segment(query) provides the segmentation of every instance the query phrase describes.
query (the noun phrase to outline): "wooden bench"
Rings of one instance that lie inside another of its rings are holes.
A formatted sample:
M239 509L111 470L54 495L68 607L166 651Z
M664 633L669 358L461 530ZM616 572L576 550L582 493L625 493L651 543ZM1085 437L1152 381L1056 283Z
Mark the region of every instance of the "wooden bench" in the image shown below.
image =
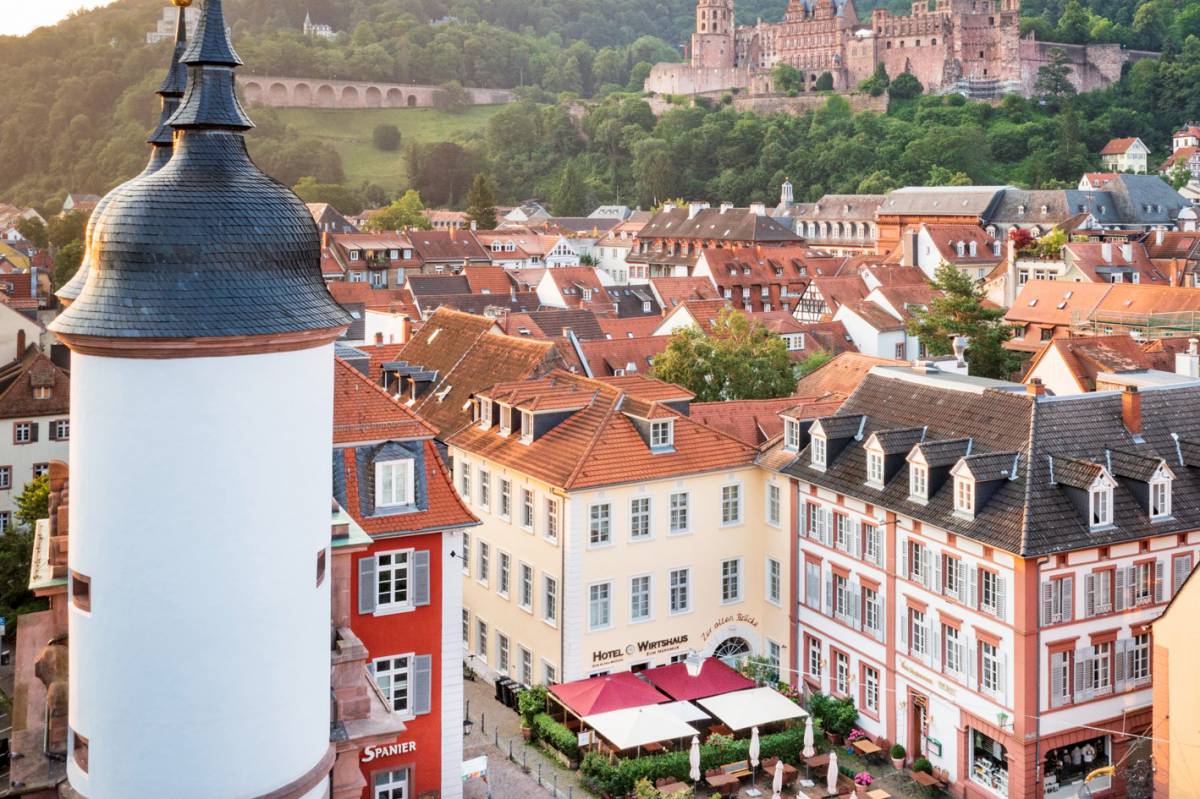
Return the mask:
M751 775L752 771L748 760L742 760L720 766L720 770L725 774L739 778Z

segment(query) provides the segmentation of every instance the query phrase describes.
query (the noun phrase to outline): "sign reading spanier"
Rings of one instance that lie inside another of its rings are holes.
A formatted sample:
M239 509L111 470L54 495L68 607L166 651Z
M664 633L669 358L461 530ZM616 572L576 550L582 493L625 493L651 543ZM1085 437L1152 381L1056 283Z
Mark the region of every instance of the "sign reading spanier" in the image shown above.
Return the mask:
M686 634L666 638L653 640L645 640L630 644L625 647L606 650L594 650L593 655L593 665L606 663L619 660L626 656L641 655L652 655L673 649L688 643L690 637Z

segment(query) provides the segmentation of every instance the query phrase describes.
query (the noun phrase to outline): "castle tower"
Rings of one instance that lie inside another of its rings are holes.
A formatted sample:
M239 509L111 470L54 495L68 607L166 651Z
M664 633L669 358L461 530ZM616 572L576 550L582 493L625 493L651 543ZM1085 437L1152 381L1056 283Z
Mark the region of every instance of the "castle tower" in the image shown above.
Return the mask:
M252 165L242 133L253 126L235 98L233 69L241 63L227 38L221 0L206 0L201 19L182 59L188 70L186 93L172 118L176 150L168 164L113 193L92 231L93 256L83 289L51 327L72 350L70 637L69 781L78 793L93 799L325 796L334 752L330 744L330 667L329 446L332 424L332 343L349 322L320 280L318 232L303 202Z
M698 0L696 12L696 29L692 36L691 52L692 56L692 66L698 68L728 68L735 65L735 31L734 0Z
M794 202L794 186L786 177L781 186L781 192L779 206L780 209L788 209L792 207Z
M187 68L180 62L187 44L186 4L179 4L177 10L175 40L167 73L157 92L161 99L161 109L159 122L146 141L152 146L148 163L141 173L112 191L98 202L89 220L85 233L85 253L74 276L55 293L65 308L77 297L85 284L92 256L95 252L92 241L96 221L101 217L109 202L127 187L144 177L157 171L170 160L173 153L173 131L167 122L177 109L186 87Z

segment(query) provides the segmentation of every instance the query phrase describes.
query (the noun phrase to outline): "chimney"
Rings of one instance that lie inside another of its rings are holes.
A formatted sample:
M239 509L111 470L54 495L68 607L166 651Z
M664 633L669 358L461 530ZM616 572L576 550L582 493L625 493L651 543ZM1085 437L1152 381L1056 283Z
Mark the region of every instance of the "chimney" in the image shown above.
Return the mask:
M1112 246L1111 242L1102 242L1101 252L1102 260L1106 263L1112 263Z
M688 220L693 219L700 211L709 207L708 202L691 202L688 206Z
M321 237L321 245L322 251L328 247L328 230L322 230Z
M1141 398L1137 386L1130 385L1125 387L1122 396L1122 411L1123 423L1129 433L1136 435L1140 434L1142 429Z
M1133 263L1133 250L1132 243L1126 242L1120 245L1122 259L1128 263Z
M1045 388L1041 378L1034 377L1026 385L1027 394L1037 397L1041 397L1045 396Z
M411 337L411 328L412 326L410 318L406 315L402 315L400 321L400 343L407 343Z
M914 230L906 230L902 237L902 246L903 246L901 266L917 266L917 245L919 233Z
M941 372L933 360L915 360L913 367L913 371L918 374L936 374Z
M720 204L720 213L723 214L734 207L734 203L726 201Z
M749 211L756 216L766 216L766 208L764 203L760 202L755 202L750 204Z
M17 333L16 346L16 356L17 360L20 360L24 354L27 346L26 341L26 334L24 329L19 329Z
M1194 379L1200 379L1200 339L1190 338L1187 352L1176 353L1175 364L1175 370L1178 375Z
M562 337L569 338L572 332L571 327L565 325L562 329Z
M1163 228L1159 228L1155 230L1155 244L1160 246L1163 242L1164 234Z

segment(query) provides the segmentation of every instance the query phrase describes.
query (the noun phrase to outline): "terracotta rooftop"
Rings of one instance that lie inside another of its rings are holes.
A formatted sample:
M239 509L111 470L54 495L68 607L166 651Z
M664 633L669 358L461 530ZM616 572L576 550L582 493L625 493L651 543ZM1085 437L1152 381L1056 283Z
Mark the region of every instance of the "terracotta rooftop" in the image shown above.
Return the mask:
M1127 334L1099 336L1086 336L1051 339L1032 360L1022 382L1026 382L1048 354L1052 351L1058 354L1069 373L1082 391L1094 391L1096 387L1096 374L1103 372L1122 372L1154 368L1154 359L1144 351L1143 347Z
M477 424L466 426L449 438L446 443L564 489L571 489L652 480L753 464L755 448L691 419L662 403L687 395L681 389L644 378L596 380L558 370L545 379L498 386L486 395L520 402L524 406L578 408L529 443L521 443L518 435L501 436L495 428L484 430ZM629 416L632 412L647 418L674 418L674 446L670 451L652 452Z
M592 311L583 309L562 309L544 308L526 313L510 313L501 323L502 330L509 335L546 339L557 339L563 337L565 329L569 329L580 341L604 339L604 332L597 317Z
M480 244L471 231L463 230L456 231L420 230L413 230L409 235L414 248L424 262L461 262L465 261L490 262L489 254Z
M70 381L67 371L57 366L33 344L29 344L22 357L0 368L0 418L31 417L68 414L70 409ZM35 388L50 388L50 396L45 399L36 399L33 393Z
M623 373L649 374L652 359L666 349L670 341L669 336L648 336L646 337L605 339L581 342L580 348L592 375L596 377L613 376L619 370Z
M377 384L339 357L335 362L333 440L335 444L391 439L427 438L437 435L437 430L400 402L390 396Z
M783 429L783 421L780 414L793 409L806 414L805 419L835 414L842 403L842 398L806 398L800 401L795 396L773 399L720 401L716 402L694 403L690 406L689 416L696 421L730 435L747 444L758 446L780 435Z
M1139 243L1124 244L1104 242L1073 242L1065 245L1068 264L1077 268L1095 282L1112 282L1114 273L1129 274L1122 279L1128 282L1132 280L1132 274L1136 274L1138 284L1170 284L1167 275L1151 262L1144 246Z
M701 299L716 299L721 297L720 292L709 279L702 277L657 277L649 279L651 288L663 308L668 310L685 301Z
M1087 318L1110 289L1112 284L1102 283L1080 283L1042 280L1031 280L1024 285L1004 317L1007 321L1024 324L1045 324L1057 326L1069 326L1074 314L1082 318Z
M858 386L873 367L881 365L898 365L906 362L876 357L855 352L846 352L836 356L826 363L798 381L794 396L799 397L849 396Z
M597 321L605 337L613 339L626 338L639 338L653 336L655 331L661 324L663 318L656 316L643 316L641 317L607 318L598 318Z
M943 260L953 264L993 264L999 260L1005 248L1001 247L1001 255L995 254L994 245L997 240L988 235L984 229L975 225L949 224L924 224L923 228L933 242ZM970 246L973 242L976 248L975 255L970 255ZM961 256L958 252L958 245L961 241L964 251Z
M1138 141L1137 137L1113 138L1107 143L1101 151L1099 155L1118 155L1126 153L1136 141Z

